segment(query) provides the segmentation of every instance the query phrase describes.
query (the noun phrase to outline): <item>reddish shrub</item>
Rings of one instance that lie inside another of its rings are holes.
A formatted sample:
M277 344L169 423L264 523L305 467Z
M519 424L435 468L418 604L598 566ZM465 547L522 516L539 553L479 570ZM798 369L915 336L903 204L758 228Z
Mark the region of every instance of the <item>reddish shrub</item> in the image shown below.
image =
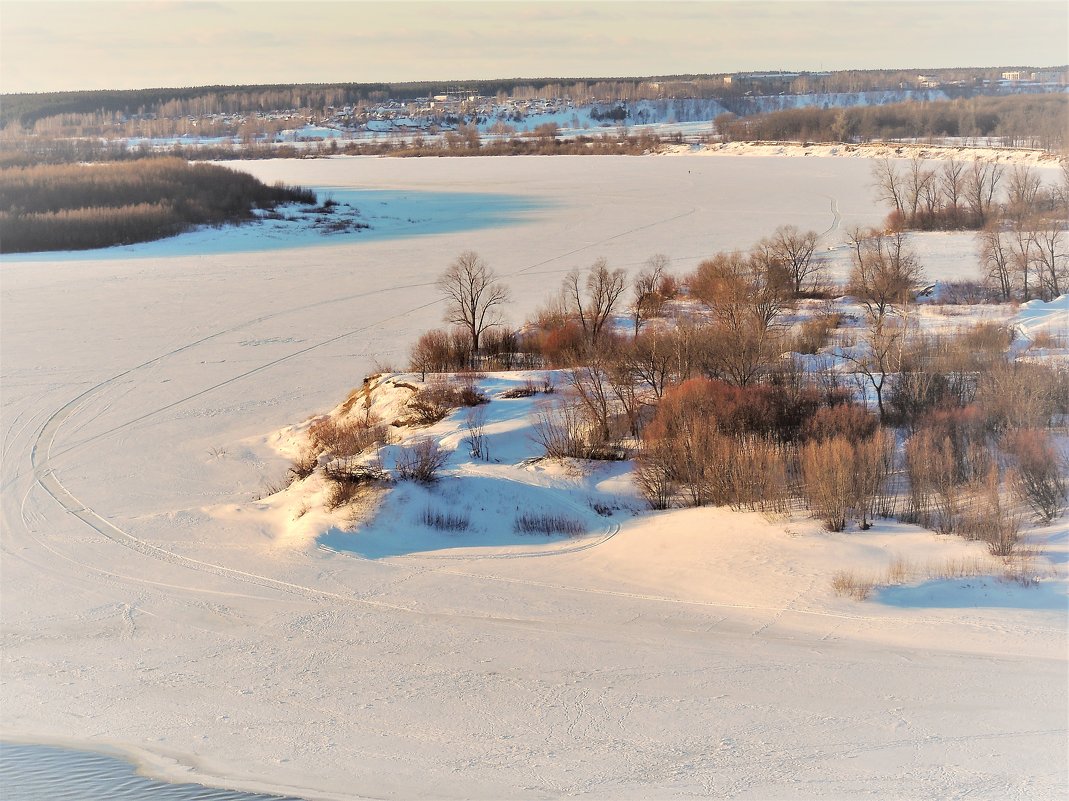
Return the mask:
M547 366L559 366L573 364L583 349L585 342L582 330L578 324L573 321L569 321L559 326L541 331L537 339L537 347Z
M1031 507L1041 522L1050 522L1061 515L1069 495L1069 480L1066 476L1065 462L1059 455L1046 432L1032 429L1018 430L1005 437L1003 446L1014 462L1014 484L1019 494Z
M820 408L802 425L801 438L808 441L824 441L840 436L853 443L857 443L872 436L876 432L879 422L877 416L859 404L843 404Z

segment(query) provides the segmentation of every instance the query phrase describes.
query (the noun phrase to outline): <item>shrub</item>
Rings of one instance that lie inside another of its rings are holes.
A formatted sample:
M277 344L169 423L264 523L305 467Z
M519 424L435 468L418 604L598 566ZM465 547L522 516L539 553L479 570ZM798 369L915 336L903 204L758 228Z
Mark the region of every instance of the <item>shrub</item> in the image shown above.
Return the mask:
M467 414L464 425L467 435L465 439L470 448L470 453L473 458L489 459L489 455L485 431L486 416L484 408L472 408Z
M910 506L909 519L922 525L935 528L941 533L948 534L958 530L966 492L963 480L959 477L958 460L952 439L932 429L921 429L906 442L905 459L910 491Z
M350 417L340 419L329 416L324 416L313 421L308 430L308 437L313 453L326 453L335 458L342 458L360 455L373 446L384 444L388 438L388 427L379 423L371 417L363 419Z
M515 532L521 534L543 534L547 535L562 534L573 536L580 534L585 530L581 521L564 515L557 515L546 513L537 514L531 513L523 513L515 519L514 528Z
M857 442L872 436L876 431L879 424L878 417L863 406L850 403L844 403L833 406L819 408L802 426L801 438L805 441L823 441L840 436L851 442Z
M661 439L644 444L635 461L634 476L639 490L649 505L651 509L662 510L669 508L675 495L673 476L673 457L672 449L668 443Z
M293 480L300 480L308 477L313 473L318 463L318 455L311 450L302 449L297 458L293 460L288 471Z
M992 470L980 491L972 508L963 517L958 532L967 539L985 541L992 556L1007 557L1013 556L1019 537L1021 517L1003 503L997 470Z
M863 579L848 571L838 571L832 577L831 584L836 596L847 596L859 601L865 601L873 591L874 581L870 579Z
M425 381L428 373L445 373L461 369L467 362L467 351L458 351L454 337L449 332L442 329L433 329L422 334L413 347L410 356L409 364L411 372L419 372Z
M428 507L421 513L420 522L431 528L443 531L466 531L470 525L470 520L468 516L441 511Z
M370 461L359 460L357 456L331 460L324 467L324 474L329 480L361 484L366 483L384 482L389 480L389 475L383 467L380 460L376 457Z
M414 421L418 424L430 425L441 420L454 409L465 406L471 407L488 402L488 398L479 392L472 382L459 384L451 383L431 384L418 390L408 401L407 407L412 413Z
M816 354L829 343L832 331L838 328L842 320L842 315L838 313L823 313L802 322L791 346L795 352L805 354Z
M1042 431L1031 429L1014 432L1003 439L1003 445L1013 462L1014 467L1012 483L1019 496L1030 506L1040 522L1049 523L1061 515L1069 498L1069 481L1066 476L1069 466L1058 454L1048 434Z
M541 356L546 366L553 367L569 366L576 362L586 346L586 340L579 324L573 321L565 321L557 325L540 331L534 343L534 348Z
M532 379L527 378L521 386L511 388L502 393L501 397L507 399L515 399L531 397L544 391L548 391L545 384L540 385Z
M896 424L912 428L916 426L919 420L934 409L955 402L950 396L950 390L946 376L940 373L926 370L911 370L901 372L891 386L887 407L888 412L887 417Z
M801 449L800 459L806 497L813 514L822 520L825 528L830 531L841 531L845 529L851 498L853 483L852 467L853 451L849 442L840 436L829 440L809 443Z
M546 456L550 458L590 458L594 450L589 440L589 427L584 421L582 412L577 403L567 397L553 402L539 403L532 422L532 439L543 448Z
M977 389L977 402L984 410L989 428L1000 431L1018 428L1042 428L1049 425L1054 415L1069 413L1069 371L1029 362L1014 362L997 365L981 375Z
M437 480L437 473L448 461L449 453L440 449L437 443L433 439L425 438L417 441L411 445L399 448L396 463L396 470L399 478L424 483L432 483Z
M735 508L781 513L786 512L789 494L787 472L789 453L786 445L766 438L751 435L735 439L734 456L724 459L723 465L728 483L728 503ZM722 447L720 453L725 453Z
M363 488L368 485L364 481L354 480L350 475L337 478L333 478L330 482L325 500L325 506L327 510L332 511L348 504L360 496Z

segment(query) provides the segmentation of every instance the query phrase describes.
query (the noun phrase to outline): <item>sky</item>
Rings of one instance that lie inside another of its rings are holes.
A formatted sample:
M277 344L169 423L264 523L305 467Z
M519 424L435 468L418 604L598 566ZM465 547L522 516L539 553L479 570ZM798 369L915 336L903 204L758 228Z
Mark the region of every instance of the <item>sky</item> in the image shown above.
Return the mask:
M828 0L645 2L508 2L421 2L336 0L321 2L142 0L138 2L25 0L0 0L0 89L4 92L142 88L229 84L438 81L510 77L592 77L714 73L754 70L797 70L979 66L1051 66L1069 63L1069 2L1041 0Z

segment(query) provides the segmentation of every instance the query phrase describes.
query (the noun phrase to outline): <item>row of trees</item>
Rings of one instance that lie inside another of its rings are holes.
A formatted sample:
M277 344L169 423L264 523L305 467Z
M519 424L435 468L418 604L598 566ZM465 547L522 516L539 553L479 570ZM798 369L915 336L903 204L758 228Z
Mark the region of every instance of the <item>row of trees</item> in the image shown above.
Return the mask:
M987 282L1001 300L1057 297L1069 288L1069 162L1063 162L1058 182L1046 186L1037 170L1026 165L1007 166L993 162L947 160L937 167L916 157L903 165L886 158L875 163L873 173L879 198L891 208L888 225L896 229L978 229L978 252Z
M1063 149L1067 143L1065 122L1069 105L1069 96L1061 92L1046 94L1024 94L1004 96L981 96L956 100L921 102L914 101L875 106L858 106L846 108L800 108L746 116L723 115L715 119L717 132L727 141L807 141L856 143L877 140L921 140L946 137L959 137L968 139L995 138L1004 146L1039 148L1053 151Z

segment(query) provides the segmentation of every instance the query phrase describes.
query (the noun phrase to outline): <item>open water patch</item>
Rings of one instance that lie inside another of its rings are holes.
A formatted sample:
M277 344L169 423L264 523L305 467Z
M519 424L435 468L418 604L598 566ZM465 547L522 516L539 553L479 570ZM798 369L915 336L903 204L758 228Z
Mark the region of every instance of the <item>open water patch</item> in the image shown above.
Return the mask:
M173 783L156 780L139 775L134 765L122 759L101 753L32 744L0 743L0 797L5 801L303 801L296 797L251 793L214 788L192 783Z

